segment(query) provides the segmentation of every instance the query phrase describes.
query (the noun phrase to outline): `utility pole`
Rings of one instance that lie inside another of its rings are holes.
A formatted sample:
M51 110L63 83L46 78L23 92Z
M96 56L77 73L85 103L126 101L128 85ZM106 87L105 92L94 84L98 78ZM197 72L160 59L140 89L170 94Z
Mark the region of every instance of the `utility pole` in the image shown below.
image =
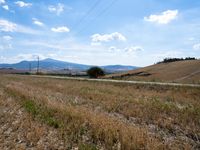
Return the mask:
M36 58L38 59L37 66L37 75L39 72L39 56Z
M31 67L31 63L29 63L29 72L31 73L32 68Z

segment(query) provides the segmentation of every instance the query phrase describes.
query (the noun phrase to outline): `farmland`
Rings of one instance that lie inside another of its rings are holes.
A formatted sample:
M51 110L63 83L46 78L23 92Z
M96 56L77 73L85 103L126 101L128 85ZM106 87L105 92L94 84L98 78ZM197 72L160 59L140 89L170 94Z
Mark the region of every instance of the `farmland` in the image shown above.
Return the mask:
M167 63L162 63L156 64L149 66L126 72L124 72L116 74L107 75L105 78L109 78L121 80L136 81L142 81L161 82L169 82L182 83L186 83L199 84L200 82L200 60L188 60L184 61L179 61Z
M26 149L30 148L41 149L118 149L126 150L139 149L200 149L200 88L153 85L136 85L125 83L108 83L104 82L67 80L63 79L39 78L29 76L9 75L0 75L0 104L1 112L0 145L0 149Z

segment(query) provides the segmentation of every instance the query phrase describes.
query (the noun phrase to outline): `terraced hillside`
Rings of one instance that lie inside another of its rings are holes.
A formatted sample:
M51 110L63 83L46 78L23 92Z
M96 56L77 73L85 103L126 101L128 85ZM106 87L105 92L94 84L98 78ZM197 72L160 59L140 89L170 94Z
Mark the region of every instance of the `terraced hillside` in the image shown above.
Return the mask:
M0 145L0 149L78 149L83 150L87 149L91 150L100 149L120 149L124 150L143 149L199 149L200 147L200 88L176 87L153 85L134 85L118 83L94 82L61 79L41 78L37 78L29 76L5 75L0 75Z
M188 83L195 83L200 84L200 60L189 60L185 61L182 61L167 63L156 64L154 65L142 68L127 72L118 74L112 74L105 77L107 78L119 79L126 80L132 80L149 81L168 82Z

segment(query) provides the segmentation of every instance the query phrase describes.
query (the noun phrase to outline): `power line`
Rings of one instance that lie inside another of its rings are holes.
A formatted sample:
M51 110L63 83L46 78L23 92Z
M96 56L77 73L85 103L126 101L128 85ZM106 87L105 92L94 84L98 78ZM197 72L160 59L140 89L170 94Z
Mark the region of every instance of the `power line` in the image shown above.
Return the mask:
M112 0L114 1L110 1L112 2L106 7L98 14L97 15L95 18L95 19L102 15L103 14L111 7L119 0Z
M80 25L92 12L99 4L101 1L99 0L97 0L92 6L86 13L79 21L79 22L76 23L72 28L72 30Z
M89 25L90 24L91 24L92 20L94 23L95 20L103 14L111 7L119 0L112 0L112 2L108 5L106 6L108 7L106 7L101 11L92 19L90 23L87 24L80 30L75 34L79 34L83 32L83 30L84 32L86 28L87 29Z

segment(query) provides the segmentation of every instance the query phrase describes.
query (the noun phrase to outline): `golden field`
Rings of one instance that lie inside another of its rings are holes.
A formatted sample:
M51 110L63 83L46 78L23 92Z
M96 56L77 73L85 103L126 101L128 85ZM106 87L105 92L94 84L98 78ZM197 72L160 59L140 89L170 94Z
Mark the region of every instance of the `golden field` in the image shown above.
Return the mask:
M40 78L28 76L12 75L0 75L0 106L1 110L0 149L26 149L30 148L37 149L78 149L82 150L91 149L119 149L123 150L146 149L200 149L200 88L151 85L137 85L129 84L71 80L46 78ZM11 134L12 138L8 136Z
M138 69L120 73L116 74L112 74L108 75L105 77L103 78L110 78L123 80L127 80L132 81L130 80L137 81L146 81L165 82L170 82L183 83L200 84L200 60L189 60L185 61L181 61L166 63L162 63L153 65Z

